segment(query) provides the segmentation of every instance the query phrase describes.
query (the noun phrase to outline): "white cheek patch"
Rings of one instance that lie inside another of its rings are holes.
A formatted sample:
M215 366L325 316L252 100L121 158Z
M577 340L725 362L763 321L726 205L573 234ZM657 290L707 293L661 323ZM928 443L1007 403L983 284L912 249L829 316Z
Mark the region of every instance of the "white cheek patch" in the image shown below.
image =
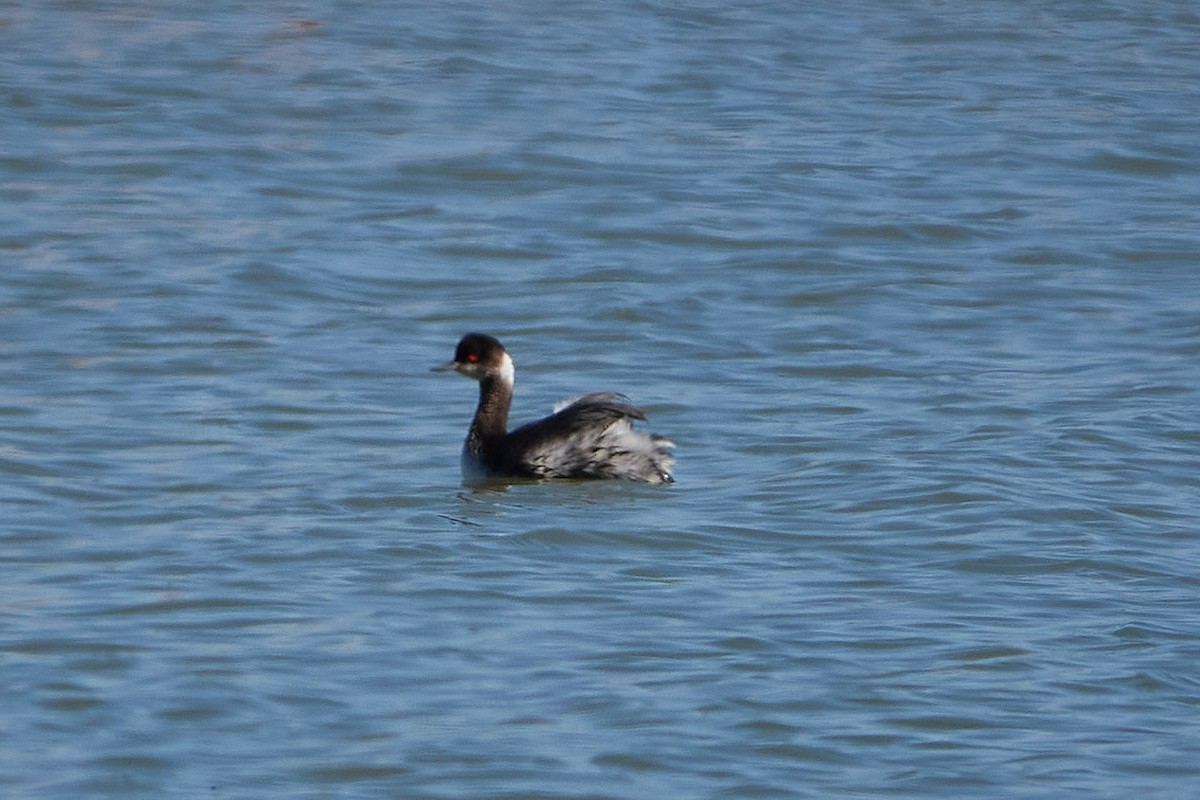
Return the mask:
M506 385L511 386L514 384L515 376L515 369L513 361L507 352L503 352L500 365L497 375L498 379Z

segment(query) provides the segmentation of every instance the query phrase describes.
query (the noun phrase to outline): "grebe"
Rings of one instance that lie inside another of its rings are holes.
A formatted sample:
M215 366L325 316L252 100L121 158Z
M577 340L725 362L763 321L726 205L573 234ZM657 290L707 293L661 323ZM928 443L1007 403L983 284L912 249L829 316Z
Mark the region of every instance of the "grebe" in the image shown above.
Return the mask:
M620 478L649 483L673 483L671 449L675 444L664 437L633 429L632 420L645 420L644 411L629 404L627 397L614 392L591 393L559 405L552 415L508 432L507 421L512 399L515 373L512 358L497 339L486 334L469 333L459 341L454 360L433 371L455 371L480 382L479 401L462 450L462 471L467 483L477 483L490 478L520 477L531 478Z

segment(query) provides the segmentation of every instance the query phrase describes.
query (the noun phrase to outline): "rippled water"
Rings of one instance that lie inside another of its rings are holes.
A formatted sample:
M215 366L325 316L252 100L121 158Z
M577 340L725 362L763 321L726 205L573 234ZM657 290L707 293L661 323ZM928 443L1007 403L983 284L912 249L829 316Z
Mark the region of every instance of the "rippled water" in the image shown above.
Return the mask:
M8 797L725 798L1189 797L1200 775L1200 403L1200 14L1184 2L796 4L488 3L259 5L220 0L205 5L89 2L8 5L0 14L0 510L0 780ZM664 489L614 483L533 485L476 493L461 488L457 454L475 398L470 382L428 373L469 329L500 335L518 360L517 421L583 390L621 389L649 411L652 428L679 441L678 485Z

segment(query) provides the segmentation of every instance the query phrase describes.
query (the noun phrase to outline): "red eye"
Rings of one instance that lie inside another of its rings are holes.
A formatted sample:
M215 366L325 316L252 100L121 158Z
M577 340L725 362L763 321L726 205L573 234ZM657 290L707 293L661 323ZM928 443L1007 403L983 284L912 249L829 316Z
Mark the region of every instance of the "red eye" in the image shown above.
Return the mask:
M468 353L465 359L469 362L474 363L478 362L479 358L478 354L474 353Z

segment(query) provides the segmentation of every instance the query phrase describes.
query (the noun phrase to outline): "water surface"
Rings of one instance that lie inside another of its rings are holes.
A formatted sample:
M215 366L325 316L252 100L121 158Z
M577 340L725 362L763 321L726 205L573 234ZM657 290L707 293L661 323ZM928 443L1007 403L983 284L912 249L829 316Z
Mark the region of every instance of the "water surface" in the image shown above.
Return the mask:
M17 5L0 13L0 198L0 559L0 779L13 797L493 798L1184 797L1200 776L1200 541L1196 524L1200 309L1200 17L1185 3L792 4L485 3L256 5L221 0L201 8L95 2ZM652 428L679 442L677 485L555 484L476 493L461 487L457 455L475 397L469 381L429 373L467 329L499 335L517 359L517 422L583 390L620 389L648 411Z

